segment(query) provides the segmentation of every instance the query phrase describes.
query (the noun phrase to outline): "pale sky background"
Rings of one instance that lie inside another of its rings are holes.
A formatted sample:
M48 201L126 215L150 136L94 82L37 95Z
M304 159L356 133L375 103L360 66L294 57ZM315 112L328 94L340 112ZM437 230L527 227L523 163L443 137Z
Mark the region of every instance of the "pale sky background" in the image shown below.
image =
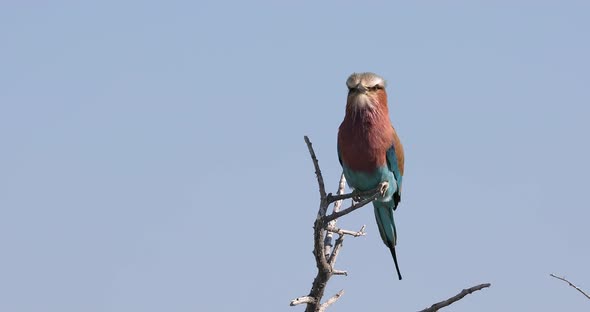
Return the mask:
M398 282L390 254L379 238L371 207L343 218L339 224L353 230L367 223L367 237L346 240L337 268L350 271L349 277L333 277L326 296L345 288L346 294L329 311L417 311L473 285L490 281L492 287L467 297L444 311L588 311L590 301L564 283L549 277L549 273L564 275L590 292L589 204L590 114L590 1L300 1L296 2L102 1L96 3L3 0L0 11L0 311L92 312L97 311L302 311L304 307L288 307L290 299L307 294L316 271L312 253L312 225L319 203L315 178L302 135L312 138L330 192L336 189L340 168L336 154L336 131L343 117L346 94L345 80L353 71L373 71L387 78L391 115L406 149L403 201L396 213L399 234L398 255L404 280Z

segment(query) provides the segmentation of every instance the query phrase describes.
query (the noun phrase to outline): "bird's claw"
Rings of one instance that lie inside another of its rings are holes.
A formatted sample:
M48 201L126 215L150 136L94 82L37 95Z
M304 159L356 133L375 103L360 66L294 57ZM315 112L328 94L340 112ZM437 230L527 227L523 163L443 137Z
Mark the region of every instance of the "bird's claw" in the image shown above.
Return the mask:
M389 183L388 181L384 181L379 184L379 192L382 198L383 197L384 197L389 187Z
M353 193L354 195L352 197L353 202L358 202L362 201L363 197L357 194L360 193L356 190L354 190Z

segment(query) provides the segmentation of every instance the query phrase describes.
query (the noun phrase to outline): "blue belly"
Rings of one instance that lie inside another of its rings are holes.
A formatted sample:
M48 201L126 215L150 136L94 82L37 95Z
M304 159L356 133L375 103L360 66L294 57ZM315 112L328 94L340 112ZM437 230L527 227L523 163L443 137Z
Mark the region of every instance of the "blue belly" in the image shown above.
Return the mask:
M389 183L389 187L384 197L378 198L375 200L387 202L391 200L393 195L397 190L398 186L393 173L387 166L382 166L376 169L372 172L355 171L350 169L344 165L343 170L346 179L349 186L359 191L367 191L376 188L381 182L388 181Z

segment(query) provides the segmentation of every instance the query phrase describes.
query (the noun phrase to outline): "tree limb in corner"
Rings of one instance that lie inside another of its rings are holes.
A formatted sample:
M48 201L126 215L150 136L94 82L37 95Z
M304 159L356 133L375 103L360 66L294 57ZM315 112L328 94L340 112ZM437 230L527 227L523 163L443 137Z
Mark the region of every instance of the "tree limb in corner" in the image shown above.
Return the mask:
M488 283L484 283L486 284L481 284L467 289L463 289L460 293L448 299L434 304L430 307L420 311L418 312L433 312L437 311L442 308L450 305L455 302L460 300L467 295L479 290L492 286Z
M550 276L563 281L567 283L572 287L581 293L587 298L590 299L590 295L589 295L581 289L572 283L568 280L563 277L559 277L553 274L550 274Z

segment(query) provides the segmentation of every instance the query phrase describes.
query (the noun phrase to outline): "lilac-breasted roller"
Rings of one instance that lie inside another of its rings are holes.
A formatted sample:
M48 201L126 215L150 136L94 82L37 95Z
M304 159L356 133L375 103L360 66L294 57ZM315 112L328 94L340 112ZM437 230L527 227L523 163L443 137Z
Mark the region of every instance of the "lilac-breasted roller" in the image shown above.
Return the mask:
M393 214L401 199L401 189L404 166L404 157L403 148L395 130L390 122L384 78L372 73L353 73L346 82L349 91L347 100L345 117L339 128L338 137L338 155L346 179L349 186L357 191L367 191L378 187L382 190L380 196L373 201L374 213L381 237L385 245L390 249L399 279L402 279L397 260L395 249L397 237Z

